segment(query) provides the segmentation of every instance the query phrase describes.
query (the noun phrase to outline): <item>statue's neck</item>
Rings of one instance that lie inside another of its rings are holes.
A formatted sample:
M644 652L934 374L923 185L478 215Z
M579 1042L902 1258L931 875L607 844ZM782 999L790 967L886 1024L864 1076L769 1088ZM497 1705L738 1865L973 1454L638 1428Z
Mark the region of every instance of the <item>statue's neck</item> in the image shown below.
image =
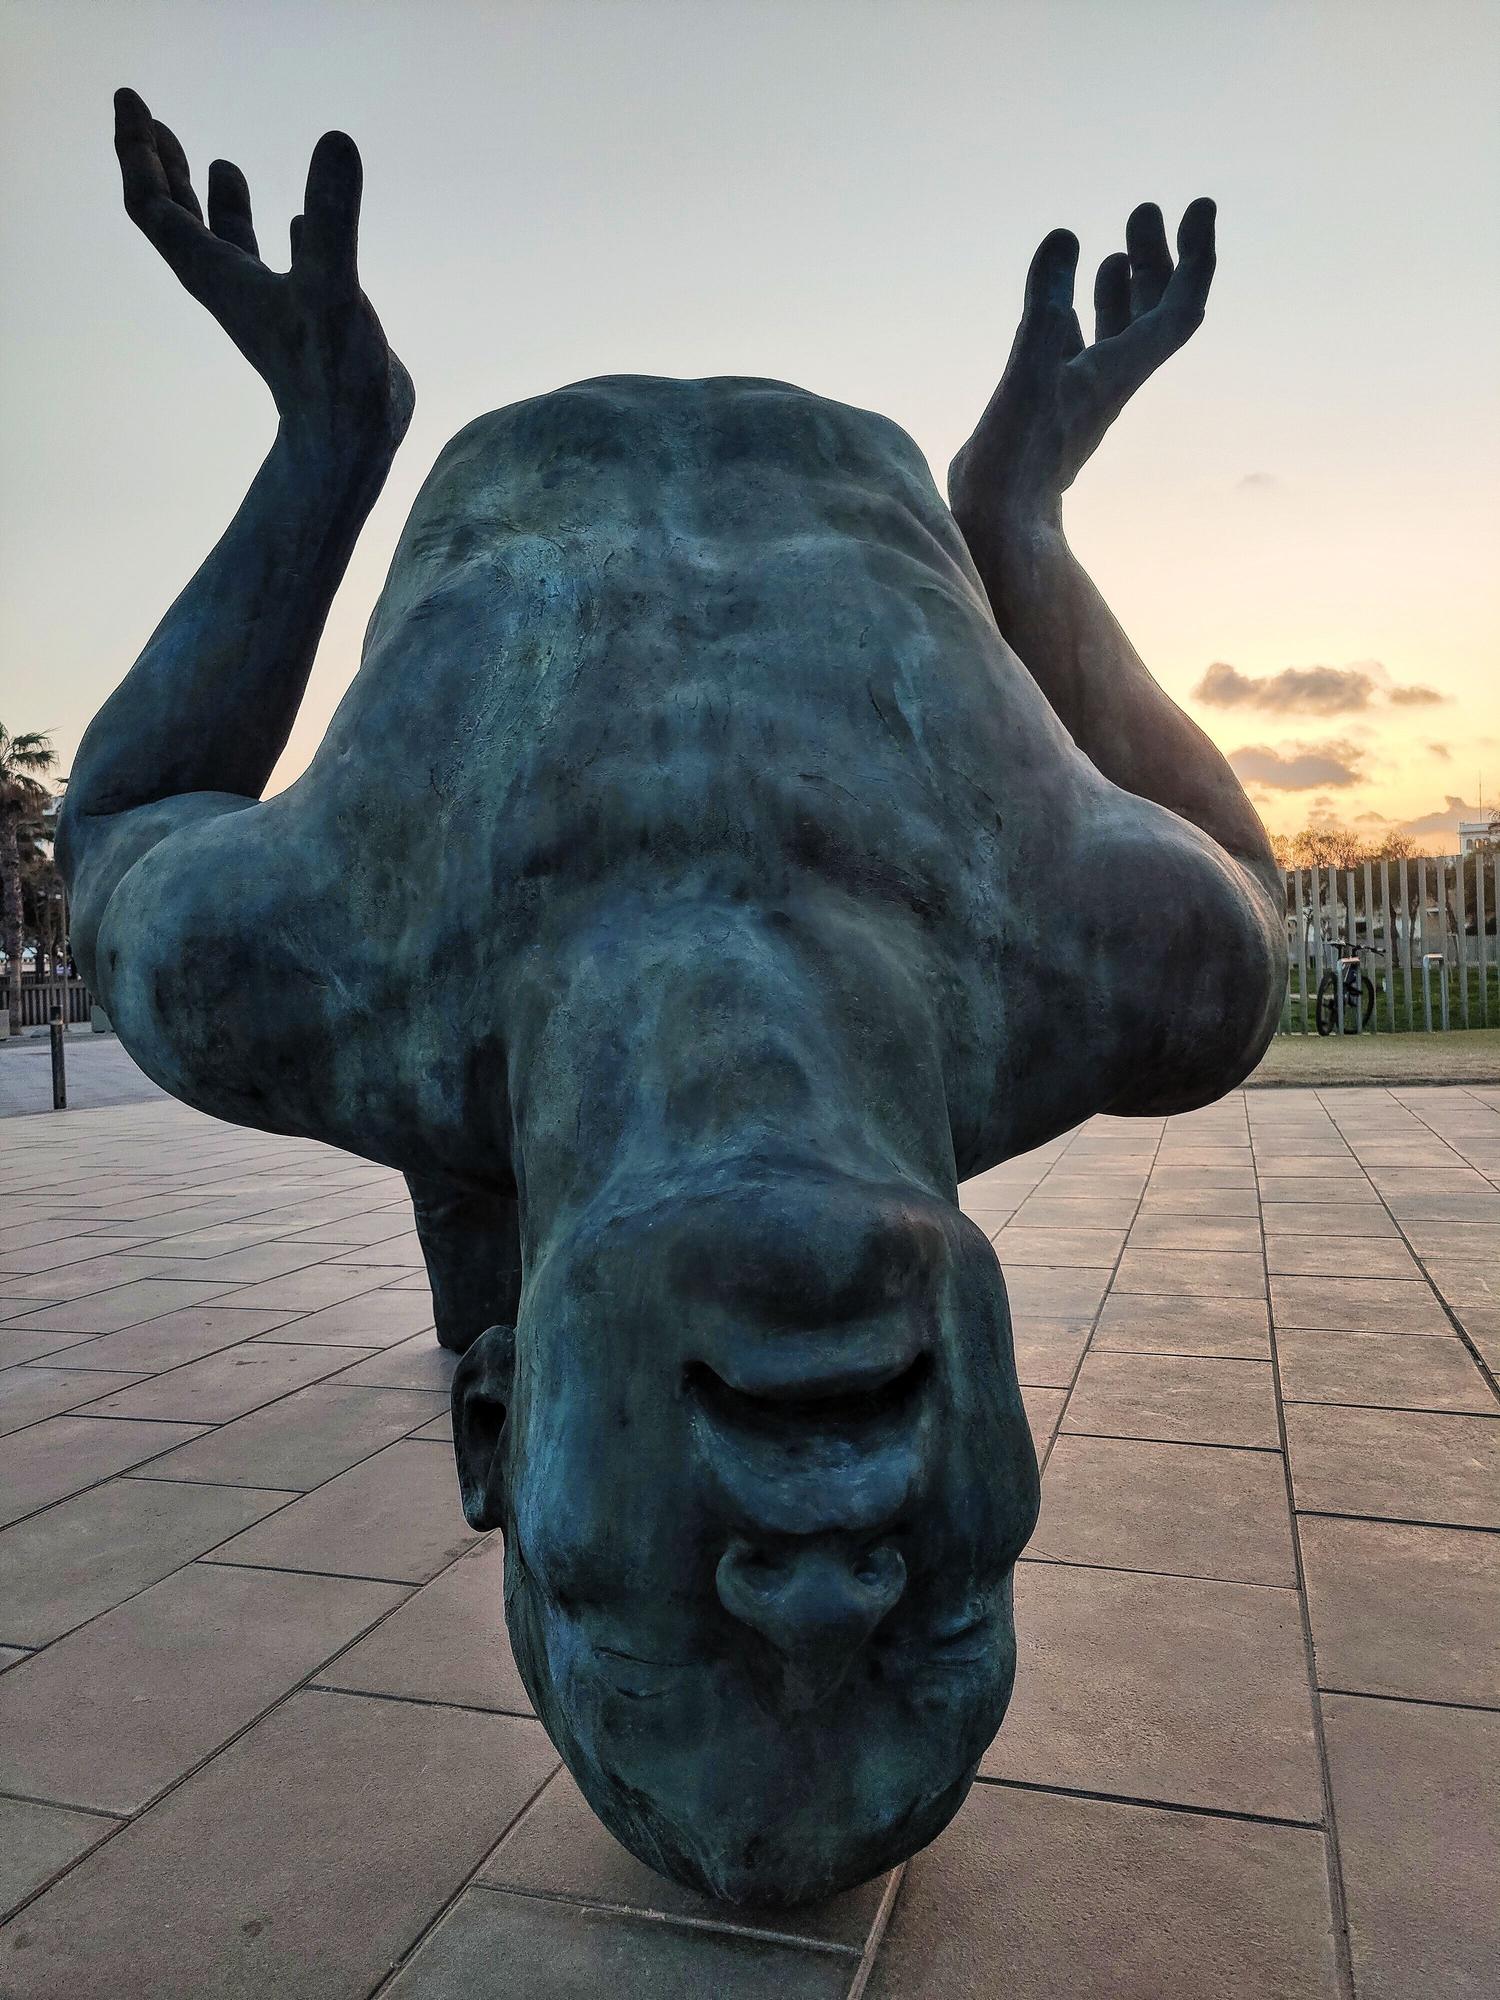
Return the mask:
M737 906L685 901L660 907L602 911L558 954L554 939L536 977L522 977L511 1072L518 1080L515 1158L526 1248L534 1257L554 1231L622 1176L641 1188L732 1174L738 1163L795 1156L856 1175L904 1179L951 1198L955 1193L953 1153L932 1011L917 973L912 936L860 911L812 909L790 920Z

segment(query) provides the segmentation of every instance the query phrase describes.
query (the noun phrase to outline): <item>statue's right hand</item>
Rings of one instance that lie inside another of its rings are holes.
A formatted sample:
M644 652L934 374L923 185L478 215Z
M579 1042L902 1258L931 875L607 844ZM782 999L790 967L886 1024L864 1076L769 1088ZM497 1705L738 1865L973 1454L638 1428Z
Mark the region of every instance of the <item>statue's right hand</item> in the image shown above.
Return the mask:
M1179 261L1173 266L1160 209L1144 203L1128 219L1125 250L1105 259L1095 285L1096 338L1086 347L1074 306L1074 281L1080 245L1070 230L1054 230L1041 242L1028 273L1023 313L1004 375L978 426L949 469L949 489L954 511L966 531L989 512L1056 520L1060 499L1129 399L1164 361L1184 345L1201 322L1215 267L1215 204L1201 197L1184 212L1178 236Z
M373 309L360 288L355 258L363 170L355 143L343 133L326 133L312 153L303 214L291 223L291 269L275 273L260 260L245 176L227 160L210 165L206 225L181 144L135 92L124 88L115 94L116 142L127 212L191 294L210 311L270 388L285 426L349 448L393 449L406 430L415 400L409 375L390 348Z

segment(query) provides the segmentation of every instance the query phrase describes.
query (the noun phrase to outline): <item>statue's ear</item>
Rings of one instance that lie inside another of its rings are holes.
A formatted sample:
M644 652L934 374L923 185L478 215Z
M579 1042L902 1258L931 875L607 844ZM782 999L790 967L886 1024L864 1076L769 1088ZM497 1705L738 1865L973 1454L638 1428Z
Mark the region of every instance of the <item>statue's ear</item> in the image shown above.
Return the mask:
M483 1531L503 1525L505 1432L514 1371L515 1338L514 1327L492 1326L480 1335L465 1352L452 1379L451 1398L455 1452L463 1513L470 1526Z

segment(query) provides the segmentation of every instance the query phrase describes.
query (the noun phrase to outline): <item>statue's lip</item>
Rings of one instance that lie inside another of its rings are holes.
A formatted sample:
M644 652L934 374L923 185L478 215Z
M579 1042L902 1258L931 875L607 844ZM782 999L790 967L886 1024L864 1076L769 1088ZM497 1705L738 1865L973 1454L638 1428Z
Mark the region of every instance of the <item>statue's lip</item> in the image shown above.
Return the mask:
M860 1399L879 1399L881 1393L911 1373L914 1390L931 1370L931 1352L922 1328L909 1322L810 1332L783 1330L749 1332L741 1328L687 1368L687 1385L754 1406L764 1406L768 1414L791 1416L802 1406L808 1415L826 1420L837 1414L835 1406L848 1403L850 1416L858 1417Z

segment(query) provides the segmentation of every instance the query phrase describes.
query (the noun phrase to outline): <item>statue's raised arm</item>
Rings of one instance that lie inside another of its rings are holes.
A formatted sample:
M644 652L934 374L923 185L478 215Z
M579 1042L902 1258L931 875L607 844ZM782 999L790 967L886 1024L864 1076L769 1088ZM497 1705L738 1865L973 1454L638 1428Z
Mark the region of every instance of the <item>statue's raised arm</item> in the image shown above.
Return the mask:
M271 389L280 421L272 449L231 526L157 628L132 672L93 723L75 760L61 831L61 851L74 877L73 940L92 983L106 990L109 972L93 964L98 924L120 879L143 853L174 831L257 801L286 742L331 602L412 413L412 387L358 282L356 250L362 174L357 148L343 133L325 134L311 158L303 214L292 223L290 270L277 273L260 260L245 177L227 160L210 166L206 224L180 142L132 90L116 95L116 142L127 212L187 290L208 309Z
M1201 325L1215 267L1215 203L1199 198L1182 215L1175 266L1158 206L1144 203L1127 220L1126 249L1103 260L1094 283L1095 340L1086 346L1073 301L1079 242L1069 230L1055 230L1038 246L1027 277L1022 315L1001 383L949 472L950 501L992 605L997 623L1084 754L1114 786L1163 807L1209 838L1198 854L1157 827L1145 840L1127 812L1120 816L1138 865L1113 874L1105 893L1155 907L1156 951L1142 959L1128 942L1149 1009L1181 1032L1161 1039L1167 1075L1151 1076L1139 1050L1127 1067L1130 1090L1108 1108L1149 1111L1180 1109L1231 1087L1258 1058L1272 1030L1280 982L1282 885L1264 828L1223 755L1155 682L1066 543L1061 498L1132 395ZM1198 993L1182 967L1195 957L1206 978ZM1216 968L1228 974L1233 1004L1226 1009ZM1151 989L1152 965L1162 968L1163 991Z

